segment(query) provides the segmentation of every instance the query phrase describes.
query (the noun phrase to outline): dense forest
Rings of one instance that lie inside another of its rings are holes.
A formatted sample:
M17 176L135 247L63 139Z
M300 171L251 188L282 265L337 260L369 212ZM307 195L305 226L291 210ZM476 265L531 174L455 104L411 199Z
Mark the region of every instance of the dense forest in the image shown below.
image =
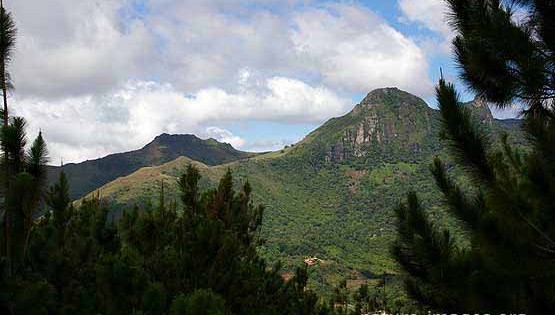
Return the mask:
M215 185L206 185L199 164L182 157L187 165L172 181L148 179L156 189L157 199L140 198L117 208L94 192L75 202L71 194L84 194L94 173L103 169L102 161L88 163L95 167L74 193L63 166L56 170L54 181L49 170L47 145L41 132L32 142L27 139L25 118L10 115L9 96L14 89L9 70L18 33L13 15L0 5L0 83L3 95L0 168L0 313L5 314L342 314L450 312L552 314L555 310L555 211L552 200L555 195L555 2L548 0L447 0L450 11L447 16L456 35L453 41L454 57L461 70L461 79L479 98L501 109L517 104L523 107L519 135L504 127L484 128L470 106L462 102L455 86L442 77L436 88L439 118L421 133L407 124L403 139L390 143L391 151L369 152L357 170L380 159L393 160L401 149L409 148L413 152L435 152L438 148L429 135L437 132L445 149L429 162L430 171L415 168L409 157L380 172L412 173L435 180L436 189L421 193L412 183L396 182L382 186L408 196L395 210L397 222L387 260L395 262L396 276L372 274L373 281L351 286L343 278L326 295L310 286L310 266L317 257L294 266L267 260L274 248L269 248L263 235L265 208L252 184L273 183L269 177L248 179L253 172L241 167L220 166L212 175ZM290 170L290 180L316 198L331 200L325 190L300 184L317 166L336 161L352 163L348 155L362 155L356 138L352 149L343 145L322 149L328 141L344 141L335 132L370 116L356 115L365 110L362 103L353 113L331 121L305 139L306 146L287 148L273 155L294 152L293 158L310 162L310 169L292 167L293 159L283 160L272 167ZM394 113L418 113L417 120L428 121L435 115L418 100L392 90L382 90L368 96L368 103L374 98L407 106ZM249 158L262 169L258 156L200 141L202 150L193 152L211 164ZM103 183L147 165L140 151L114 159L134 162L125 173L94 179ZM368 190L367 195L385 205L392 204L391 195L369 184L349 187L350 191ZM371 248L354 249L360 239L352 235L348 250L368 253L351 257L382 257ZM342 185L333 170L310 182L322 185ZM311 200L296 200L296 191L287 191L282 198L292 198L297 206L311 208ZM343 231L328 230L328 244L348 234ZM287 217L299 227L314 223L299 217ZM172 150L172 156L155 161L160 165L186 153ZM377 216L355 215L361 226ZM343 202L355 202L346 197L335 198ZM338 230L343 222L332 221Z

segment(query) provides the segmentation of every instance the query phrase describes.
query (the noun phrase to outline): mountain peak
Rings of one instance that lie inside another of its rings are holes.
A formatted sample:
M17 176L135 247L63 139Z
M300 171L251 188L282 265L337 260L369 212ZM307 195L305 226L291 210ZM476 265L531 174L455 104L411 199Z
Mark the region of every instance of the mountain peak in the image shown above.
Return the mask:
M382 158L391 160L395 156L410 156L423 151L434 151L433 143L429 143L430 135L436 134L435 127L434 112L421 98L399 89L390 87L373 90L349 113L341 117L331 119L322 126L311 133L303 142L320 153L326 161L333 162L353 159L378 160ZM326 151L322 153L322 148Z
M147 144L144 148L149 148L163 146L176 147L180 147L193 145L198 146L208 146L217 147L221 149L226 150L241 152L237 150L230 144L225 142L221 142L213 138L202 139L193 134L174 134L162 133L154 138L151 142Z
M418 101L421 99L416 96L408 92L401 90L396 87L387 87L373 90L362 100L361 104L368 106L368 105L381 104L383 103L396 105L404 101Z
M174 140L174 141L179 139L184 140L194 141L195 140L201 141L201 139L192 134L173 134L163 133L155 137L151 143L158 142L166 142Z

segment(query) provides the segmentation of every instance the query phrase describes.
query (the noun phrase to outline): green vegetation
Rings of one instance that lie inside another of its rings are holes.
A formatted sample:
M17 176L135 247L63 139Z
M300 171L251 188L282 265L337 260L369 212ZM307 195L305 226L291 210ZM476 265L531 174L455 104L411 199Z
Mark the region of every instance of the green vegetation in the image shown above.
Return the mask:
M501 137L500 145L494 145L495 136L477 125L467 107L462 106L454 86L441 79L436 90L442 121L442 136L457 167L465 172L467 180L463 186L439 157L434 160L431 170L446 207L459 224L447 225L433 219L414 193L409 194L407 203L400 206L398 213L398 240L393 249L396 258L406 272L405 284L408 293L424 307L445 312L456 312L462 310L469 312L512 312L536 314L552 314L555 309L555 264L553 259L555 234L553 200L555 193L555 132L553 98L555 94L554 47L555 25L553 19L554 7L552 2L540 1L521 1L522 8L529 12L529 22L520 25L513 20L513 11L499 1L474 0L470 1L449 0L452 22L458 33L454 43L457 59L463 70L462 76L467 84L490 101L502 108L514 100L526 106L522 130L529 142L525 151L510 144L506 135ZM456 225L465 232L453 230ZM429 197L419 195L423 201Z
M0 283L3 292L0 296L0 311L10 314L141 314L326 314L317 304L317 297L306 288L306 278L295 276L287 281L282 280L279 264L271 268L257 255L256 248L260 243L259 232L263 210L262 206L254 206L250 199L251 187L246 182L238 192L232 188L233 179L229 171L222 177L217 189L202 192L198 185L200 177L198 170L190 166L180 178L179 187L184 206L177 207L175 202L167 199L162 187L157 206L149 206L140 212L137 208L124 212L121 220L113 221L108 218L109 209L97 199L86 200L75 210L69 199L67 180L62 172L58 182L49 192L46 199L50 210L34 224L28 252L22 257L11 275L1 274Z
M115 219L121 215L121 209L156 202L161 183L165 183L167 197L178 198L178 193L173 184L191 162L202 173L201 187L214 188L227 170L231 169L236 179L236 187L247 180L252 184L254 201L266 206L261 232L265 240L258 252L269 261L281 261L284 266L283 274L288 275L307 258L315 256L322 261L309 267L309 286L326 300L332 297L333 288L342 280L347 280L351 290L366 282L373 288L383 274L396 275L399 268L388 252L395 237L395 218L394 207L409 190L416 190L428 198L430 206L440 206L435 197L440 193L433 184L428 165L436 154L445 155L438 137L439 129L439 113L426 105L421 99L397 89L383 89L372 92L350 113L343 117L332 119L299 143L284 150L260 155L222 165L210 166L182 157L160 166L143 168L128 176L119 178L91 193L89 197L100 196L110 202ZM481 119L483 126L496 132L509 131L519 137L517 133L494 120ZM489 109L469 103L478 118L490 114ZM436 216L450 224L452 220L440 211ZM398 280L392 280L398 292L397 296L402 296ZM365 133L358 138L366 141L356 141L361 124Z
M22 268L24 258L28 251L29 245L29 239L32 231L34 215L39 210L46 177L45 165L47 155L46 146L41 134L36 139L27 153L25 149L27 138L25 132L25 119L16 117L9 120L9 125L2 128L0 142L3 153L2 168L2 183L1 194L3 201L3 223L1 239L3 245L2 252L7 275L12 275L14 271Z

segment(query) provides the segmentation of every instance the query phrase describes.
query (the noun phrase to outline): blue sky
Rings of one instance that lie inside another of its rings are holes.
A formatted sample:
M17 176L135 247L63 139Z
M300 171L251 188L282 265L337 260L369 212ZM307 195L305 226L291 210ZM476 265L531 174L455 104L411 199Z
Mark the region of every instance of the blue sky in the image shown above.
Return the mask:
M142 147L160 133L192 133L204 138L212 137L230 143L239 149L256 151L275 150L297 141L330 118L345 114L370 91L376 88L394 86L418 95L434 107L433 88L442 67L447 78L456 81L457 72L449 52L452 33L444 20L446 8L442 0L372 0L332 1L298 0L55 0L49 1L20 0L6 2L15 17L19 32L15 57L10 68L16 87L11 100L16 113L27 117L32 134L42 130L48 142L52 159L75 162ZM467 100L473 95L462 93Z

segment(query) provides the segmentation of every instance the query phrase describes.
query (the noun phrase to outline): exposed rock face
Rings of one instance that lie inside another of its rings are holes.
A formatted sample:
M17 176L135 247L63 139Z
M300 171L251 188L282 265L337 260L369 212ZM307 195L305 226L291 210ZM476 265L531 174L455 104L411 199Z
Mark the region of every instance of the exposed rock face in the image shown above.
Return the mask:
M394 149L409 152L419 152L422 146L421 142L432 129L434 112L419 98L408 93L395 88L386 88L373 91L367 95L361 103L356 106L352 112L334 122L341 130L335 130L338 139L329 143L326 158L326 162L340 162L352 158L366 157L376 150L385 146Z

